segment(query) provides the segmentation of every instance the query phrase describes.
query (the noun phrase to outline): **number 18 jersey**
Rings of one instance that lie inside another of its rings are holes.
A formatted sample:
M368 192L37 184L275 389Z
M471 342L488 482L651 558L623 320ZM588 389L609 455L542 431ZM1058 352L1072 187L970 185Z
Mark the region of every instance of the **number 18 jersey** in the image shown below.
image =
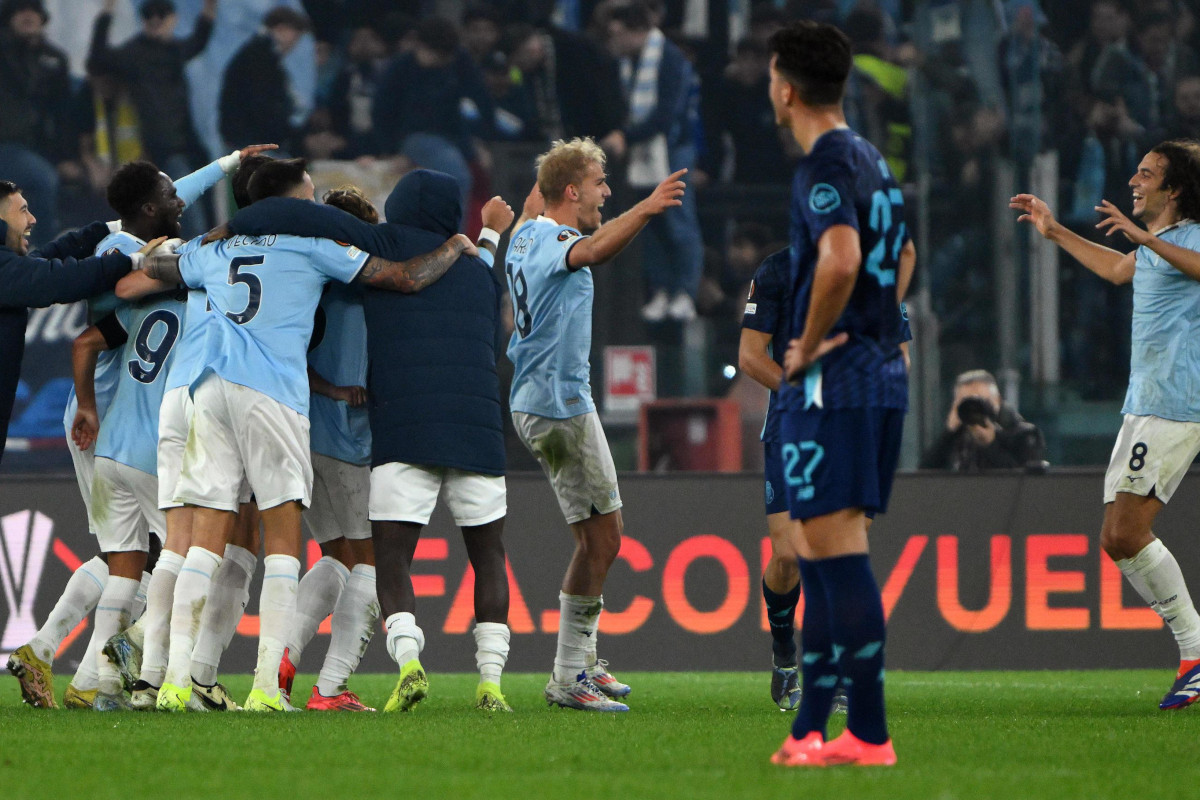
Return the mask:
M901 250L910 238L903 217L903 195L879 150L850 129L843 128L824 133L795 171L790 212L790 289L793 299L789 338L801 337L808 314L821 237L834 226L845 225L858 231L862 262L850 300L829 334L849 333L849 342L827 354L807 371L800 386L783 385L778 399L781 410L874 407L907 409L907 375L902 359L897 357L904 327L895 286Z

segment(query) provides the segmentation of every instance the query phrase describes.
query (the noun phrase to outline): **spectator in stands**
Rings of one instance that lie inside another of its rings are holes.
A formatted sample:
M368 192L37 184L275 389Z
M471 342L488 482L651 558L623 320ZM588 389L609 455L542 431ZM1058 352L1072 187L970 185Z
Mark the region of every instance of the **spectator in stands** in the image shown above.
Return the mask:
M1040 31L1046 20L1038 7L1029 0L1009 4L1009 32L1001 41L998 55L1009 126L1008 137L1009 149L1022 175L1047 140L1047 134L1055 130L1060 116L1066 109L1062 102L1066 64L1059 48Z
M608 49L619 61L628 110L624 132L627 148L627 183L638 191L657 185L667 174L695 166L694 120L691 99L693 72L682 52L653 24L647 7L637 1L615 7L609 13L606 28ZM641 310L644 320L654 323L668 318L682 322L693 319L696 314L694 301L703 267L703 246L693 192L687 192L677 213L654 217L643 236L643 258L649 301Z
M786 166L790 160L786 155L767 91L769 80L769 51L749 37L738 43L734 57L721 76L702 97L702 107L706 125L708 146L699 166L708 177L743 184L789 184L792 171Z
M921 458L921 469L945 469L960 472L977 472L991 469L1041 467L1044 450L1043 435L1036 426L1024 420L1016 409L1004 404L994 377L986 370L974 370L960 374L956 380L945 431Z
M386 102L376 102L373 108L374 126L382 154L400 154L417 166L451 174L458 181L465 198L469 196L474 182L470 163L488 159L475 138L491 138L494 115L493 106L478 68L460 45L459 33L453 22L438 16L420 20L416 26L412 51L400 53L390 64L379 81L376 98L386 98Z
M1175 17L1163 12L1143 13L1138 22L1135 37L1138 61L1149 81L1148 85L1152 87L1157 105L1154 111L1154 118L1165 124L1170 124L1170 116L1173 109L1175 84L1183 77L1196 74L1200 69L1200 62L1195 51L1188 45L1175 39L1174 32ZM1151 126L1153 120L1145 120L1144 125Z
M105 198L105 190L115 169L125 163L146 158L139 115L128 88L106 64L89 59L87 63L87 81L73 99L72 126L77 143L79 160L83 168L82 178L88 191L87 208L74 209L77 213L86 210L91 219L111 212Z
M848 124L877 147L884 156L893 174L900 183L910 180L909 165L911 154L912 127L909 109L908 70L896 61L885 34L887 24L883 12L874 4L859 4L847 17L842 27L851 40L854 54L852 72L845 103Z
M1174 103L1168 126L1158 133L1155 141L1162 141L1174 139L1200 139L1200 75L1191 75L1181 78L1176 82L1173 95Z
M115 50L107 40L117 0L106 0L102 10L95 20L89 61L102 73L115 75L126 86L138 116L145 155L172 177L180 177L191 172L206 159L201 152L191 116L185 65L205 50L209 41L217 8L217 0L205 0L190 36L184 40L174 37L178 19L175 6L171 0L147 0L140 8L142 30ZM195 235L208 228L203 203L197 203L180 219L188 236Z
M328 151L319 155L323 157L354 158L380 152L373 125L373 110L379 82L387 65L388 49L382 32L373 24L363 23L351 30L344 61L333 83L328 102L318 109L309 127L315 126L318 117L325 116L330 135ZM312 145L307 144L306 149L314 156Z
M482 62L482 75L495 108L495 137L501 141L544 142L533 97L530 87L524 80L514 80L514 73L523 78L518 70L511 66L509 59L503 51L497 50Z
M57 206L59 182L56 164L74 157L74 149L68 120L71 94L67 55L44 39L44 29L49 17L40 0L6 0L0 7L0 161L0 174L26 188L31 202L31 212L41 221L34 233L34 244L43 243L58 232Z
M299 12L287 7L276 7L263 18L263 31L248 41L229 62L224 75L219 103L220 133L230 148L236 147L238 142L253 141L278 144L284 152L295 152L297 131L292 119L295 108L290 89L290 82L282 60L311 28L308 18Z
M506 46L511 64L520 72L522 88L529 96L535 112L536 138L546 141L591 136L611 155L619 157L625 153L625 138L621 128L626 114L615 61L586 38L553 26L539 28L529 25L513 25L506 34Z
M502 13L496 5L482 2L475 2L468 6L463 14L461 36L462 45L475 63L482 68L489 57L498 49L502 36L502 27L504 20Z

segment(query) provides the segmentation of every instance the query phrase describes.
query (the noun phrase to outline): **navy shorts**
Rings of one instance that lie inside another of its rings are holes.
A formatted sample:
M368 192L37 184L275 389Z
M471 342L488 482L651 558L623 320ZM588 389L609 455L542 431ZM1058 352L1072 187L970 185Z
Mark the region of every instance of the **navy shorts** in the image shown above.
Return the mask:
M763 442L765 483L764 488L765 513L769 515L788 511L788 504L781 452L781 444L777 442Z
M793 519L806 520L849 508L863 508L871 517L886 510L898 461L905 412L900 409L871 407L867 408L821 409L788 412L781 415L781 455L788 508Z

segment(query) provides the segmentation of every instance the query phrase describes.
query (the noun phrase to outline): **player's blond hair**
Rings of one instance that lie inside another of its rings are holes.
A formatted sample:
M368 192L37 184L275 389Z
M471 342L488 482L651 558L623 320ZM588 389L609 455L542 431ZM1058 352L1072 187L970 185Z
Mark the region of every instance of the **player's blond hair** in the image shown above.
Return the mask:
M605 153L591 137L576 137L568 141L558 140L552 143L551 149L537 158L537 179L538 187L548 205L553 205L561 201L568 185L579 185L590 163L597 163L603 168L606 161Z

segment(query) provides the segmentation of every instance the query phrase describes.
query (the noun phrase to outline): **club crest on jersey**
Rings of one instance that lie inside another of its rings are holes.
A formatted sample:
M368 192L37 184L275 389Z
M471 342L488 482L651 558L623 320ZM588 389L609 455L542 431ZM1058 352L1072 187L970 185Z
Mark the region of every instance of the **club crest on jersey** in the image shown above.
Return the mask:
M559 242L565 242L574 235L569 230L564 230L559 233L557 238Z
M809 200L809 206L812 211L819 214L827 214L837 209L841 204L841 196L835 188L825 183L818 183L811 188Z

